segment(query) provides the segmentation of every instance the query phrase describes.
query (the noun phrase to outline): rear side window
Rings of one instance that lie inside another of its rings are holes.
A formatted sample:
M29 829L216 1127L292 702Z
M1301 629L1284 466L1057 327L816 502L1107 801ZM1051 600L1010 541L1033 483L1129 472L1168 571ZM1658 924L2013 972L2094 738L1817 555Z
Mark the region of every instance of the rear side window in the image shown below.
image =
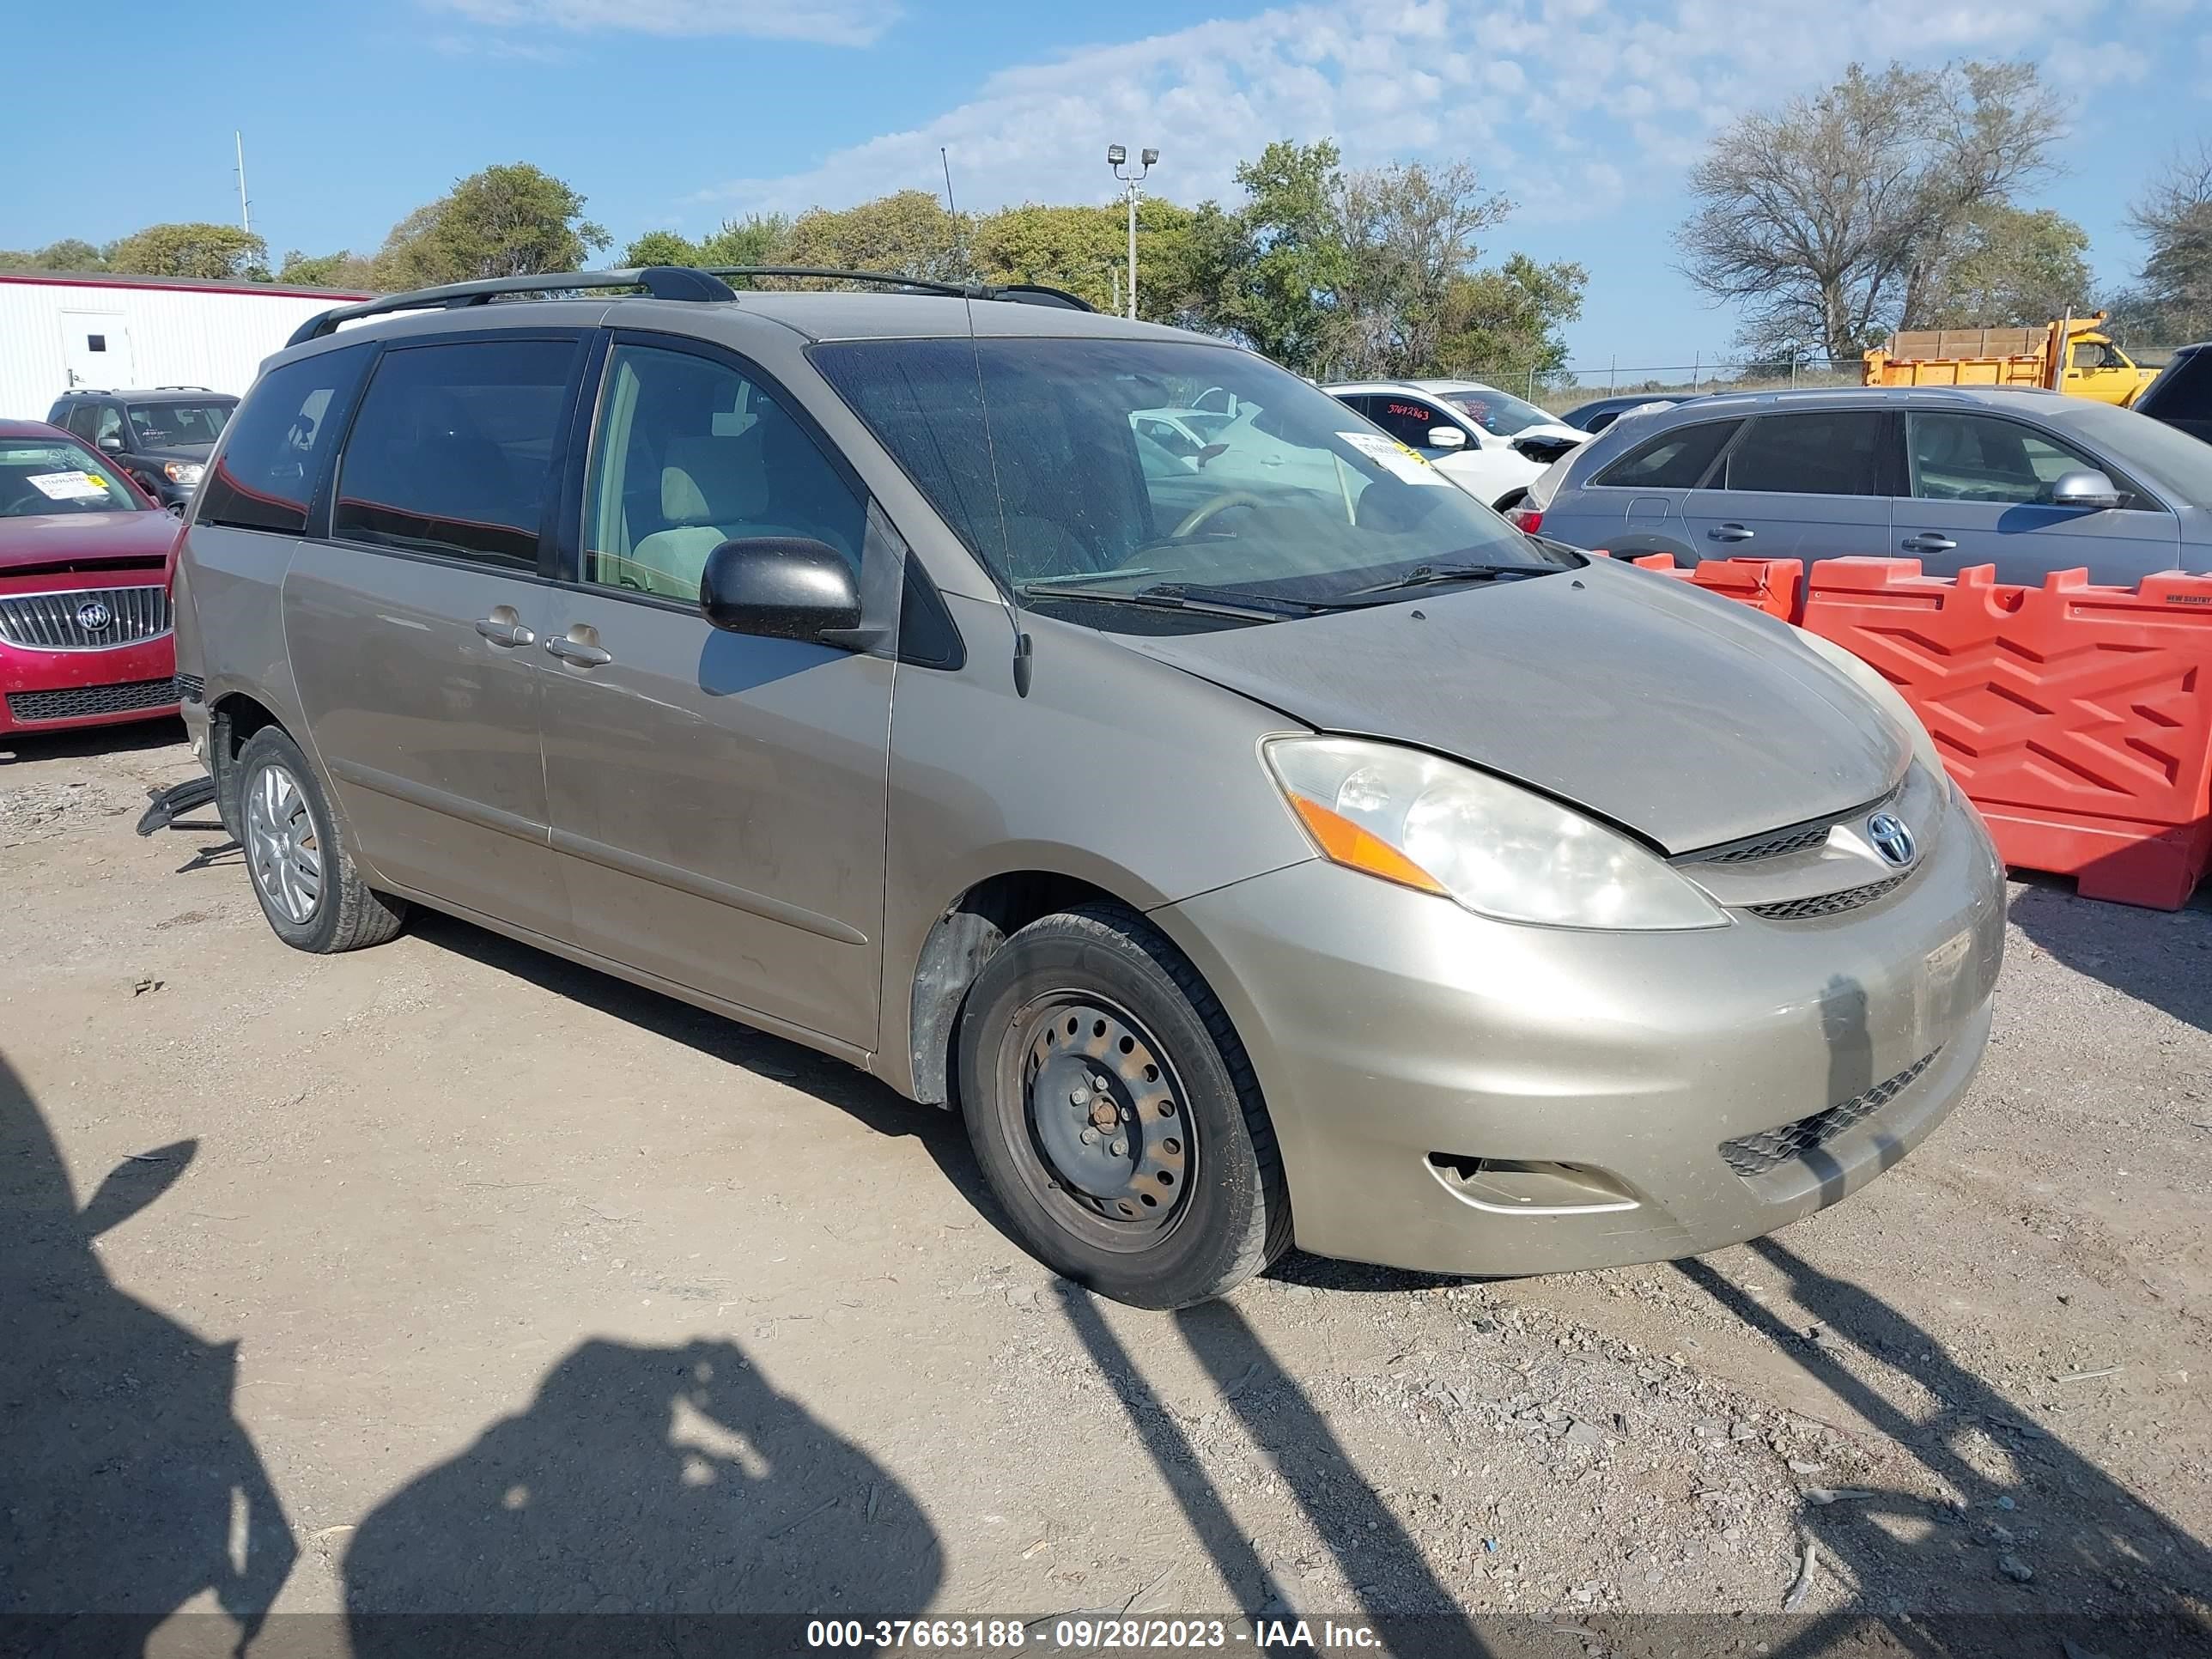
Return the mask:
M343 455L331 532L335 538L534 570L556 435L564 425L580 348L572 340L498 339L457 342L386 350L370 381Z
M277 368L263 376L228 426L221 455L198 490L197 517L199 523L296 535L305 532L315 480L356 389L371 348L366 344L321 353Z
M2212 422L2212 349L2200 349L2179 355L2137 400L2136 408L2143 413L2170 422Z
M1693 489L1742 422L1732 420L1685 426L1659 434L1640 444L1592 481L1596 485L1661 489Z
M1737 491L1838 495L1877 495L1887 494L1882 484L1882 450L1888 417L1881 410L1820 410L1759 417L1726 459L1719 488Z

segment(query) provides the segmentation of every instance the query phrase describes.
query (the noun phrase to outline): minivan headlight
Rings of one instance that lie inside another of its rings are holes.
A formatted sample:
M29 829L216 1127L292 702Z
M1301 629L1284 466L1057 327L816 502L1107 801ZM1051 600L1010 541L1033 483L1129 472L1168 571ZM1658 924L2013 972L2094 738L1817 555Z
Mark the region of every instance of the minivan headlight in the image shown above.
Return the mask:
M1518 787L1421 751L1376 742L1329 737L1277 738L1264 746L1265 759L1293 810L1323 855L1345 866L1453 900L1475 913L1503 921L1585 929L1674 930L1725 927L1729 918L1705 894L1640 845L1609 828Z

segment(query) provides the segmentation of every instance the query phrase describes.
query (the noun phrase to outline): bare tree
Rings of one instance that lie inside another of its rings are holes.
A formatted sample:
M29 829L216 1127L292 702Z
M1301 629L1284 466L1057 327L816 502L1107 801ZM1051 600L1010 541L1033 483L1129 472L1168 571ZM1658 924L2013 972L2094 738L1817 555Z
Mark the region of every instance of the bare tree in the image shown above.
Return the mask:
M1506 219L1514 204L1480 189L1475 167L1463 161L1432 170L1415 162L1341 175L1330 193L1331 227L1345 253L1330 308L1323 355L1352 375L1405 374L1435 363L1450 320L1448 302L1455 283L1467 277L1479 254L1475 236Z
M1877 76L1854 64L1837 85L1774 111L1747 114L1716 137L1689 177L1697 210L1676 231L1686 276L1717 301L1743 307L1742 341L1763 356L1814 349L1831 357L1849 357L1905 320L1944 289L1947 267L1970 243L1973 215L2053 170L2048 154L2063 125L2063 105L2027 63L1969 63L1918 71L1894 64Z
M2149 246L2130 309L2139 313L2147 326L2175 340L2201 338L2212 331L2212 143L2200 139L2194 149L2176 155L2142 198L2132 204L2129 223Z

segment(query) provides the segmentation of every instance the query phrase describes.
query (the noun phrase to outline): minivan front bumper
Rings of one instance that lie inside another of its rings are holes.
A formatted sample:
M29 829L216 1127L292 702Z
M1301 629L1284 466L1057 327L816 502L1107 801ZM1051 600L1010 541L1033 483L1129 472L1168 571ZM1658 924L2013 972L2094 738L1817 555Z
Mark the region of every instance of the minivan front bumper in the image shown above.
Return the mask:
M1509 1276L1680 1258L1768 1233L1847 1195L1908 1153L1963 1096L1986 1046L2003 934L2002 868L1972 811L1954 803L1918 869L1888 896L1844 915L1783 922L1738 912L1723 929L1660 933L1603 933L1512 926L1317 860L1234 884L1152 913L1221 995L1251 1055L1282 1150L1297 1243L1316 1253L1412 1269Z

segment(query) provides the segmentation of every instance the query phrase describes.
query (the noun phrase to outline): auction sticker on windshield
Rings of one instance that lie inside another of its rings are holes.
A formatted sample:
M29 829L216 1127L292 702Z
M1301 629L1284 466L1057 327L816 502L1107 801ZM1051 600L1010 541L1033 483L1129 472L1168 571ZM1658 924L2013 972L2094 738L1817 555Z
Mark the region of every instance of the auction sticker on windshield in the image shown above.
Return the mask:
M1441 476L1420 453L1391 438L1375 433L1339 432L1335 435L1380 464L1401 479L1410 483L1449 486L1449 481Z
M103 482L82 470L28 476L27 482L53 501L106 499L108 490Z

